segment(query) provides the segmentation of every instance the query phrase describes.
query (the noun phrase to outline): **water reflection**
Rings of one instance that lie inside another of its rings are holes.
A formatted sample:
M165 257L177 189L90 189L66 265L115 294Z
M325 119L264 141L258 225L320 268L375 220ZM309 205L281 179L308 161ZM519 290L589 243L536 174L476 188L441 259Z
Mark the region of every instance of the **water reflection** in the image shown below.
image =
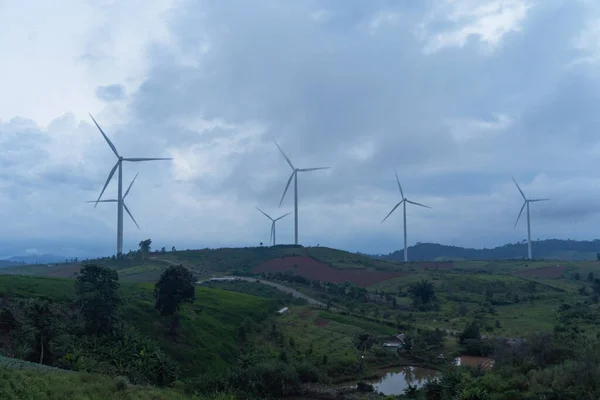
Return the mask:
M422 387L427 381L434 378L438 375L438 371L417 367L403 367L387 371L385 375L377 381L372 382L376 392L380 392L386 395L400 395L410 386Z

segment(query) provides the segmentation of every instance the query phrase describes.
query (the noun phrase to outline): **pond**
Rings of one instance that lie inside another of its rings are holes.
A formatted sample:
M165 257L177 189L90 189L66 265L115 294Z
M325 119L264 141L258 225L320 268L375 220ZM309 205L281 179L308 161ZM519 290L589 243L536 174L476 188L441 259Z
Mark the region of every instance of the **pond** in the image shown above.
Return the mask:
M414 386L418 388L422 387L427 381L436 378L440 373L435 370L411 366L391 369L382 371L386 374L378 380L369 382L374 386L375 392L380 392L386 395L400 395L410 386ZM455 361L455 365L459 365L476 368L480 365L485 369L493 366L493 360L489 358L470 356L460 356Z
M376 381L369 382L374 386L375 392L379 393L380 392L386 395L399 395L404 393L405 389L411 386L421 387L429 380L438 376L438 371L417 367L404 367L400 368L395 368L386 371L384 376Z

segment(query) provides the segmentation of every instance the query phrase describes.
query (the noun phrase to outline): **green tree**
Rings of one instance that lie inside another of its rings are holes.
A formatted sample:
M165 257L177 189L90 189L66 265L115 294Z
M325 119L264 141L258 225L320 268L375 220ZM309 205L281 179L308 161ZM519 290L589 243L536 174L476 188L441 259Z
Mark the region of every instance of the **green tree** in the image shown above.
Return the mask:
M181 265L171 266L163 272L158 282L155 284L154 295L156 299L155 308L159 311L161 316L172 316L171 333L175 337L177 321L177 312L183 302L187 302L192 303L195 299L195 279L192 273L186 268Z
M139 242L139 250L143 258L145 258L151 250L151 245L152 241L151 239L147 239Z
M376 337L372 333L364 332L357 335L354 341L355 346L360 353L361 353L360 370L362 370L364 362L364 356L365 352L371 348L376 342Z
M118 294L119 282L118 274L115 270L91 264L83 267L75 283L75 287L77 298L85 323L85 329L88 334L103 334L114 332L118 321L117 310L121 301Z
M431 302L436 299L436 296L433 284L424 279L419 282L412 284L408 287L408 292L413 301L413 305L417 306L425 305Z
M39 356L39 363L50 363L52 355L49 350L51 341L55 337L58 330L57 316L55 310L47 300L32 298L26 304L26 315L32 329L35 342L35 355Z
M589 272L587 276L587 280L591 282L595 281L594 280L594 276L593 272Z

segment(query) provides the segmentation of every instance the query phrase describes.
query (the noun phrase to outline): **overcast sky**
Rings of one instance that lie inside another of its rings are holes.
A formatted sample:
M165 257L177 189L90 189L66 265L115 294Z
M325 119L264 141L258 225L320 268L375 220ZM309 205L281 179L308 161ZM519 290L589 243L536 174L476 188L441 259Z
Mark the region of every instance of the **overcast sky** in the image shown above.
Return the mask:
M91 112L124 157L175 157L174 161L124 164L124 185L140 172L126 202L141 227L139 231L125 214L125 249L135 249L140 240L151 237L156 247L194 248L256 245L269 240L270 222L255 209L256 205L275 217L293 210L293 191L278 205L291 169L273 143L275 138L298 168L330 166L329 170L299 174L299 225L301 245L318 244L361 252L386 253L400 248L402 241L402 214L398 211L381 225L381 220L401 198L393 175L396 167L407 198L432 206L432 210L408 207L408 243L429 242L487 248L526 238L525 218L513 229L522 200L510 177L514 175L528 197L551 197L549 202L532 204L532 238L598 239L600 180L600 2L591 0L431 0L409 1L373 0L252 0L187 1L181 0L0 0L0 256L39 251L73 255L111 254L116 251L116 204L84 204L97 197L116 158L88 116ZM293 243L293 214L278 222L277 237L279 243ZM113 180L104 197L115 198L117 185Z

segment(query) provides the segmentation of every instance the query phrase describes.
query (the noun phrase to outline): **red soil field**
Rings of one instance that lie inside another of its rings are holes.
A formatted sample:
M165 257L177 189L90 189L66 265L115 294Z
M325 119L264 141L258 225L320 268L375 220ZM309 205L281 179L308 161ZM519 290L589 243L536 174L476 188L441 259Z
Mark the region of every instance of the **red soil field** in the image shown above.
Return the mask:
M329 321L326 319L319 318L313 323L317 326L320 327L324 327L328 325Z
M566 266L550 266L546 267L542 267L533 269L518 271L513 274L523 277L551 278L557 278L563 275L567 268Z
M50 277L71 278L82 269L81 265L70 265L72 266L67 266L60 268L52 268L52 270L46 274L44 275Z
M454 262L450 261L451 262L417 262L418 268L420 268L430 270L448 269L452 269L454 266Z
M397 277L409 275L410 272L375 271L369 270L354 270L348 269L340 270L332 268L326 264L318 261L306 256L291 256L293 257L278 258L267 261L259 265L253 269L253 273L278 272L289 271L297 275L313 280L335 283L348 282L364 287Z
M313 311L309 309L306 309L299 315L301 319L306 319L313 315Z

